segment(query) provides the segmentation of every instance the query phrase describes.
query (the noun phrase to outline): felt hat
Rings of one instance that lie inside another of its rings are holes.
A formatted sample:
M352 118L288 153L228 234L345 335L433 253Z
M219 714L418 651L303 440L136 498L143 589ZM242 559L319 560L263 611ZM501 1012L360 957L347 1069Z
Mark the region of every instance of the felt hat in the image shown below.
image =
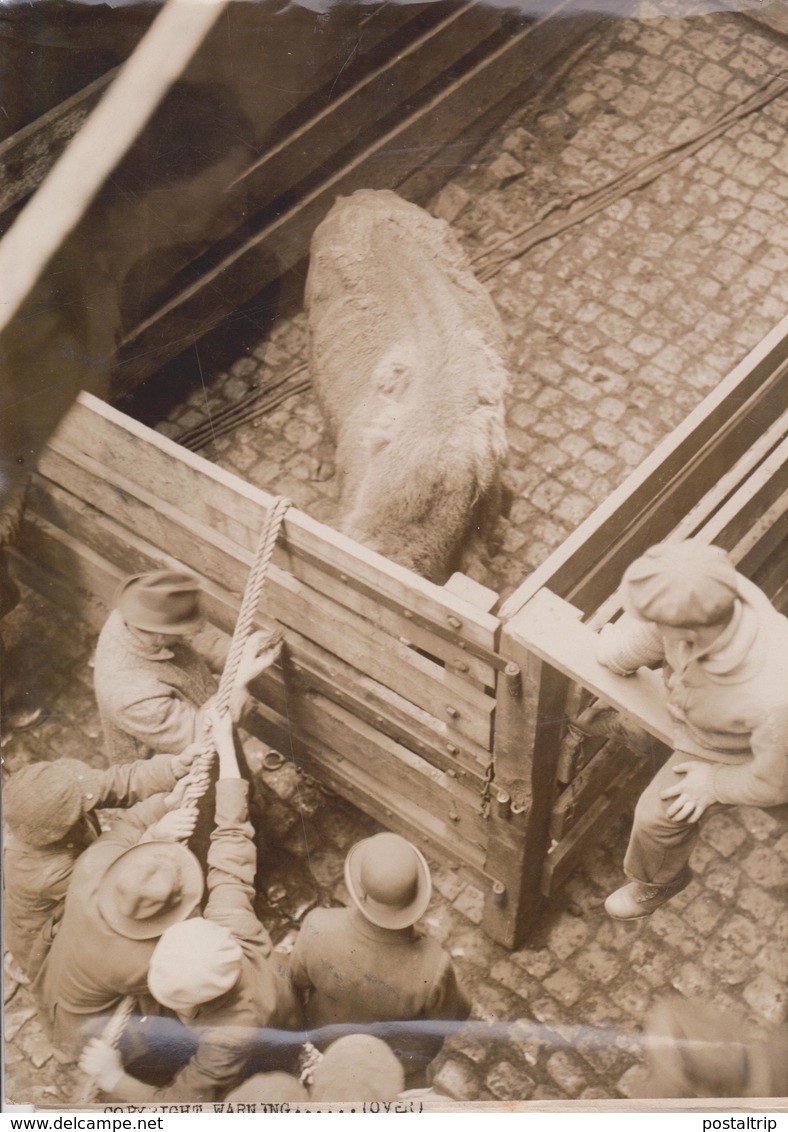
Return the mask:
M431 897L431 880L429 867L424 857L416 847L398 834L384 832L363 840L352 847L345 860L345 882L352 899L365 918L379 926L392 929L402 929L415 923L426 911Z
M198 628L201 622L200 597L200 583L196 577L185 572L162 570L129 577L119 588L116 603L127 625L149 632L177 635L189 633Z
M313 1072L311 1094L312 1101L392 1100L404 1089L404 1070L399 1060L385 1042L371 1035L353 1034L334 1041L326 1050Z
M161 1004L175 1010L191 1008L219 997L235 985L241 969L243 954L239 941L227 928L211 920L198 917L172 925L163 933L152 954L148 975L149 990Z
M196 857L183 844L167 841L150 841L138 844L127 850L110 865L100 883L97 895L98 910L105 922L119 934L131 939L152 939L161 935L168 927L190 916L200 902L204 885L201 867Z
M296 1077L281 1071L254 1074L224 1096L225 1103L245 1102L252 1103L302 1102L310 1099L308 1092Z
M670 1097L715 1097L756 1095L751 1092L753 1063L752 1035L743 1016L726 1011L704 1001L670 996L660 1001L651 1011L646 1020L645 1046L647 1057L648 1076L641 1087L642 1095Z
M84 792L95 776L94 770L79 760L63 758L51 763L41 762L23 767L12 775L4 787L4 811L7 824L13 834L27 844L41 846L54 843L65 837L85 812Z
M623 577L621 591L625 610L639 619L675 627L704 626L718 623L731 613L738 595L738 575L726 552L721 548L704 543L696 538L682 542L662 543L649 549L629 566Z

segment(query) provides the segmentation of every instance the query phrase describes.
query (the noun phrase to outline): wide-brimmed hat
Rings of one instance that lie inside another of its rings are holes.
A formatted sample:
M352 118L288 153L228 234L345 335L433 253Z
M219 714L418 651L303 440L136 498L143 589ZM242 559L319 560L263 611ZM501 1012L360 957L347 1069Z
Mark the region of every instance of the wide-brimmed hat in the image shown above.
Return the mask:
M732 612L739 593L737 573L728 555L722 548L691 539L680 542L660 544L649 549L629 566L623 577L621 591L623 604L626 611L639 619L676 627L715 625Z
M243 953L240 943L227 927L214 921L198 917L171 925L161 936L151 958L148 975L148 987L157 1001L173 1010L188 1009L219 997L232 988L238 979L243 960Z
M379 926L394 929L406 928L416 922L426 912L431 896L431 878L428 864L419 850L403 837L393 833L380 833L358 843L352 847L345 860L345 882L352 899L365 918Z
M119 934L131 939L152 939L158 937L171 925L189 917L200 902L204 885L202 870L197 858L182 844L166 841L149 841L134 846L127 850L110 865L100 883L97 896L97 906L105 922Z
M3 789L5 819L12 833L27 844L39 846L52 844L64 838L86 811L85 792L90 796L97 772L80 760L63 758L51 763L41 762L23 767L12 775Z
M200 604L200 583L196 577L185 572L162 570L133 576L125 580L117 592L116 605L127 624L143 631L177 635L189 633L200 626L202 618Z

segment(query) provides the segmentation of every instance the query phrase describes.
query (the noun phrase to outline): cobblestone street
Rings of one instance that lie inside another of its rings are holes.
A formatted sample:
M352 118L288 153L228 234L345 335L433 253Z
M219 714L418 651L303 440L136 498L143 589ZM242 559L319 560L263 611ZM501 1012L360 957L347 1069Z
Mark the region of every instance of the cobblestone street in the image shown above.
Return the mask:
M515 501L489 581L504 596L567 537L788 311L788 147L788 99L769 101L644 185L504 264L488 283L510 339L513 374L507 421ZM437 1064L435 1086L456 1100L618 1100L633 1096L641 1069L641 1028L646 1011L662 996L675 991L741 1010L760 1028L788 1020L788 830L765 811L738 806L708 818L692 859L694 878L689 887L643 922L623 924L606 917L601 902L620 882L629 818L616 822L535 923L524 946L510 954L481 932L483 894L457 870L432 861L435 893L424 927L448 947L473 999L472 1023L448 1040ZM677 4L642 4L639 17L619 20L577 52L572 67L542 98L511 115L466 168L433 197L429 210L451 222L483 277L497 245L704 128L787 68L788 39L740 14L722 12L679 18ZM260 913L277 944L287 949L305 904L344 902L343 861L349 845L375 828L371 820L306 778L292 762L273 772L262 770L262 748L251 739L247 749L266 795L271 834L282 849L260 883ZM46 709L45 722L3 746L4 774L32 761L68 756L103 766L99 723L92 690L93 632L38 595L26 590L23 602L2 624L9 655L23 656ZM322 422L314 396L302 392L263 417L207 444L201 454L329 524L335 513L335 485L312 478ZM192 388L157 427L175 439L305 361L305 317L295 300L228 367L209 346L190 353ZM77 1072L56 1063L35 1016L31 994L10 955L5 955L5 1093L15 1103L71 1105L82 1083Z

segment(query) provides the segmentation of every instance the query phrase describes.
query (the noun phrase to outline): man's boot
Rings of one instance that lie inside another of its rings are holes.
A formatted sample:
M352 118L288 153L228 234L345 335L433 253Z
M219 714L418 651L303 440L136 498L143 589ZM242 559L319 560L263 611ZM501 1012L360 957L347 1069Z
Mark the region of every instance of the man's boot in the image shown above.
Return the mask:
M614 892L606 900L604 906L607 913L613 918L621 920L639 919L649 916L659 907L685 888L691 880L691 873L687 868L675 880L665 885L648 884L637 881L632 881Z

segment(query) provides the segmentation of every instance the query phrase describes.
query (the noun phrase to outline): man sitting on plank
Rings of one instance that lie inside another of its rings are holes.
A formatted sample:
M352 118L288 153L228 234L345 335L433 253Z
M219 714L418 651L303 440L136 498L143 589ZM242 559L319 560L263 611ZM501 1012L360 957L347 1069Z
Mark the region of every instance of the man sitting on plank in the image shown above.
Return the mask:
M704 814L723 805L777 806L788 801L788 684L784 667L788 651L788 619L776 610L763 592L735 569L725 551L694 539L652 547L625 571L621 589L625 615L602 630L598 646L598 660L619 675L632 675L640 666L662 664L667 694L667 705L674 724L673 753L640 797L623 868L630 882L609 896L604 904L608 913L619 920L645 917L689 884L688 860Z

